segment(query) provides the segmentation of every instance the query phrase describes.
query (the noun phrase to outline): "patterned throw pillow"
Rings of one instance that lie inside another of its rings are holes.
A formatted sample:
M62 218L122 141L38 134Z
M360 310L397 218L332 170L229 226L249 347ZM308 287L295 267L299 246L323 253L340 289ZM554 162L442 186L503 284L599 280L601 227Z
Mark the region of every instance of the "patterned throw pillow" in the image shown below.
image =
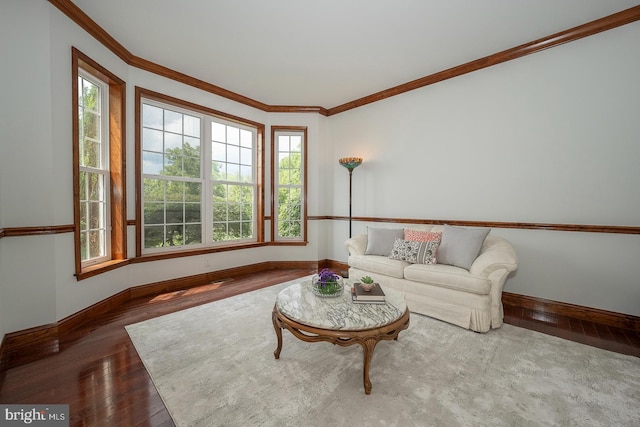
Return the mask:
M437 264L436 255L437 247L439 246L440 240L434 241L422 242L399 239L396 239L393 248L389 257L390 259L399 260L411 263L430 264Z
M416 230L408 229L404 229L404 240L423 242L436 241L440 241L442 238L442 232L436 232Z

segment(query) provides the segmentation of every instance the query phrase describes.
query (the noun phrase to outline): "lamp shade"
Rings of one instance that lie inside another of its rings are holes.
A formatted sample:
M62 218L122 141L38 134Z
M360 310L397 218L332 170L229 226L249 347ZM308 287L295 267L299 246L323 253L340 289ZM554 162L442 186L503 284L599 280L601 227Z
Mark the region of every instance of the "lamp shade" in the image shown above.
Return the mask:
M350 170L352 170L359 166L362 162L362 158L356 157L347 157L343 158L340 158L339 161L340 164Z

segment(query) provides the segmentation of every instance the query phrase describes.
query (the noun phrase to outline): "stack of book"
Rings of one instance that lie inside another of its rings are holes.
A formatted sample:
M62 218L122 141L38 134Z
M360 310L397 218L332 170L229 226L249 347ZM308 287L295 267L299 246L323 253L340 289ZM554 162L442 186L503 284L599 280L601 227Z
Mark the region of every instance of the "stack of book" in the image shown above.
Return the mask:
M369 291L365 291L362 287L361 283L354 283L352 290L352 300L354 303L385 304L385 295L381 287L377 284Z

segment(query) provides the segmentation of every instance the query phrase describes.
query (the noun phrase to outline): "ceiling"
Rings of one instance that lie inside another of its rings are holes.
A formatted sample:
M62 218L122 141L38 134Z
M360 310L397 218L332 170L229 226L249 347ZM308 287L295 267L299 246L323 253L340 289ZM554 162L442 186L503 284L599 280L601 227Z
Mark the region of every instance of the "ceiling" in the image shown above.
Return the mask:
M640 4L637 0L326 0L318 1L300 0L72 0L78 7L134 55L269 105L334 107L395 86L583 24Z

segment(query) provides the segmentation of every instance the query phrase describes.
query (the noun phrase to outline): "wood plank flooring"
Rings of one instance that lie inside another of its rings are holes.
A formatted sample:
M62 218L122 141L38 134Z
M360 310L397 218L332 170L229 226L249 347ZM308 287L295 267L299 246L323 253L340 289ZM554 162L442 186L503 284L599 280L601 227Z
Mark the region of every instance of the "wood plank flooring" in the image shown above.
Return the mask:
M0 404L70 404L70 426L174 426L164 405L125 331L124 326L158 316L312 274L314 271L302 269L266 271L194 288L130 301L99 319L76 330L59 343L59 352L35 361L14 361L14 365L0 373ZM563 318L516 307L505 306L505 322L590 345L640 357L640 335L636 333L568 318Z

